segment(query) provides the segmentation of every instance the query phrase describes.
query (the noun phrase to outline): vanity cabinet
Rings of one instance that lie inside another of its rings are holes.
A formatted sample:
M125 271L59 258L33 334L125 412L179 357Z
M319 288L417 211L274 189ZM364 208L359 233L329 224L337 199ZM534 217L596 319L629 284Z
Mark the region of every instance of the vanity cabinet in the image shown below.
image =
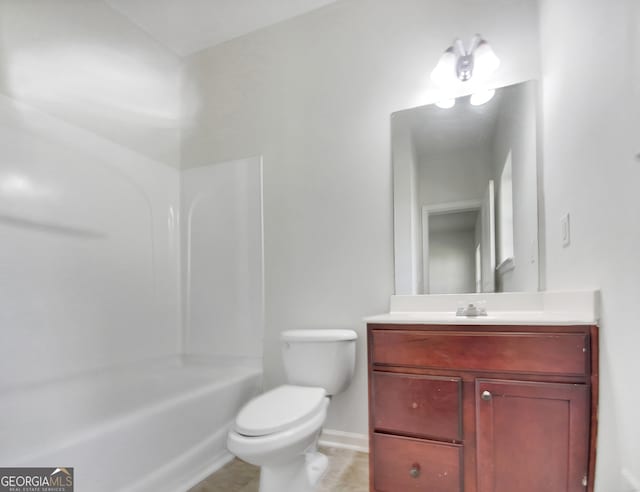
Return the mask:
M370 443L370 491L375 492L583 492L592 490L595 455L597 380L597 328L592 326L503 326L368 324Z

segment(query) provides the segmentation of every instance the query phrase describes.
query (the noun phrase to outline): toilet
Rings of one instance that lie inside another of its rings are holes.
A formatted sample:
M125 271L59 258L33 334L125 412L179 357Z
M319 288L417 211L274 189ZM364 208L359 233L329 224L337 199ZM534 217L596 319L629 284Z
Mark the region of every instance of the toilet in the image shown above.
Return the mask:
M251 400L241 409L229 434L227 443L229 451L244 461L261 467L259 492L312 492L328 465L328 458L317 450L317 442L325 420L331 396L341 393L350 383L355 367L355 350L357 335L353 330L292 330L281 333L282 352L288 384L282 385Z

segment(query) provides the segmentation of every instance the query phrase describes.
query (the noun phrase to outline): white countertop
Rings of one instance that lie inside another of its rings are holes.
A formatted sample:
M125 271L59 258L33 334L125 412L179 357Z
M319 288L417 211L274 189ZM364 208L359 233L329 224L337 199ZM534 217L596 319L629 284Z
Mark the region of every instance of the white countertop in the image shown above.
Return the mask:
M372 316L364 319L366 323L379 324L389 323L398 324L441 324L464 325L512 325L516 324L531 325L569 325L596 324L595 320L586 318L578 313L555 313L527 311L519 312L496 312L486 316L471 317L457 316L450 312L395 312Z
M522 293L406 296L391 296L391 312L364 318L365 323L378 324L390 323L397 324L440 324L463 325L572 325L597 324L599 319L599 291L573 291L571 292L548 292ZM478 302L486 307L488 315L475 317L456 316L455 311L458 306Z

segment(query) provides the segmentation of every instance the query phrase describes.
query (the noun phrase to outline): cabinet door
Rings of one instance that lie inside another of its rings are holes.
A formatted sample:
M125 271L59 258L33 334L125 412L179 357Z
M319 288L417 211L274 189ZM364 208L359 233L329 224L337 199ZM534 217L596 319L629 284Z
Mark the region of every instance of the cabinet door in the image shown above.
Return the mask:
M589 389L586 385L509 381L480 379L476 381L477 461L478 492L585 492L588 467L589 431Z

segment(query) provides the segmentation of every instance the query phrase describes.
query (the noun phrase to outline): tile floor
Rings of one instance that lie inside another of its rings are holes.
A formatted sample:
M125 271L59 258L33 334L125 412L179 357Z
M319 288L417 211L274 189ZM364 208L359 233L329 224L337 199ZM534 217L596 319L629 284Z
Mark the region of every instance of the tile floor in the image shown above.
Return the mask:
M321 448L320 450L329 457L329 467L317 488L317 492L368 492L368 454L359 452L333 448ZM190 490L190 492L257 492L259 483L259 468L236 459Z

